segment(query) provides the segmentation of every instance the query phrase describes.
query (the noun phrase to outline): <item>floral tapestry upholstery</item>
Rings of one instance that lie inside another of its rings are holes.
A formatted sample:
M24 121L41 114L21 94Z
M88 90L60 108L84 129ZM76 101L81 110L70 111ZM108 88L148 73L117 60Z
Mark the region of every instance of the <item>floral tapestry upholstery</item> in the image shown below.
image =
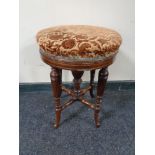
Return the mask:
M107 58L116 54L117 53L122 40L121 37L116 31L101 27L82 25L67 25L65 26L60 26L44 29L38 32L36 38L41 50L45 54L49 53L48 54L48 55L65 57L74 58L78 59L87 58L87 59L100 57L103 58Z

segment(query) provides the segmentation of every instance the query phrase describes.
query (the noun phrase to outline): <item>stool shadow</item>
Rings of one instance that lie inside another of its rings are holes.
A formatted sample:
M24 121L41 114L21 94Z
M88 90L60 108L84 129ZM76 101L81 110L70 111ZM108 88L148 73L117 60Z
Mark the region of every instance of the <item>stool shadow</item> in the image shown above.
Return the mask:
M83 106L81 107L75 112L69 115L69 117L63 120L60 124L61 125L65 123L70 121L75 118L78 117L79 114L87 110L85 107L86 106Z
M104 112L103 110L103 114L100 118L101 123L106 119L112 118L110 117L115 113L114 110L112 110L110 111Z
M100 122L102 126L102 122L104 122L104 120L110 119L114 113L113 109L112 111L104 112L102 110L103 115L102 116L98 116L100 117ZM91 122L90 120L86 119L84 119L85 122L89 124L95 125L91 123L93 122L92 121L94 121L94 115L93 116L91 119ZM93 113L94 114L94 110ZM101 113L101 112L100 111L100 113ZM91 118L91 115L90 116Z
M75 118L78 117L79 114L85 111L87 111L86 107L87 108L88 107L83 106L81 107L75 112L69 115L69 117L63 120L60 124L61 125L62 125L67 122L69 122ZM105 121L104 120L111 118L111 117L114 113L114 110L110 110L112 111L107 111L107 112L101 111L100 114L102 112L104 114L100 117L100 121L101 123ZM92 121L94 121L94 114L92 118L92 115L90 115L90 119L84 118L86 119L81 119L81 121L83 121L90 125L94 126L94 124L92 124ZM92 110L93 115L94 113L94 111Z

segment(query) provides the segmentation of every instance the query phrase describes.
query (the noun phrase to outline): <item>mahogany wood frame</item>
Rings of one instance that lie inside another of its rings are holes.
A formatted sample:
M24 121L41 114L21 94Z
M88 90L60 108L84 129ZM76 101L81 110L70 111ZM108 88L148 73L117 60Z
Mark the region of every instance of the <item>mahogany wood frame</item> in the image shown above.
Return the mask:
M50 75L51 79L51 83L53 91L53 96L55 100L55 115L56 113L54 128L58 128L60 123L61 113L63 110L78 100L79 101L83 104L94 110L94 118L96 126L97 127L101 126L100 125L99 113L101 108L102 99L103 93L104 95L105 86L107 81L108 75L108 66L112 64L114 60L115 56L111 57L110 58L103 61L89 62L66 62L55 60L51 60L51 58L41 54L41 57L44 62L51 66L51 71ZM74 89L73 90L69 89L62 85L62 69L69 70L71 70L72 74L74 78L73 81L74 85ZM98 74L98 78L97 89L96 100L95 104L93 104L89 102L83 97L85 93L89 92L91 97L95 97L94 92L93 94L95 70L97 69L101 69L100 70ZM83 89L80 88L80 83L82 82L81 78L85 70L90 70L90 82L89 86ZM67 94L71 96L71 99L70 99L66 102L62 104L60 101L62 91L66 92Z

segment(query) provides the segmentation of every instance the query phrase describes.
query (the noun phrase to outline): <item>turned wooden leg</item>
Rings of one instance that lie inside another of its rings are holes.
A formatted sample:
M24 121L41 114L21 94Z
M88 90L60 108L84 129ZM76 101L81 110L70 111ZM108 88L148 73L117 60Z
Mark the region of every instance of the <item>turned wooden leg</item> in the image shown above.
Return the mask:
M74 90L77 95L79 94L80 90L80 84L82 80L81 81L82 74L83 76L84 71L72 71L72 74L74 78L73 80L74 86Z
M52 69L52 70L50 74L51 79L51 83L53 90L53 94L55 101L55 109L56 117L54 126L56 129L59 125L60 120L61 116L61 113L62 107L60 103L60 98L62 90L61 87L61 83L62 71L61 69L53 68Z
M94 87L94 82L95 70L91 70L90 73L90 84L91 88L90 91L90 95L93 99L94 97L93 91Z
M107 68L102 68L99 72L98 77L97 92L96 103L95 107L96 109L94 115L96 126L97 127L101 126L100 125L99 115L101 102L102 102L102 97L104 93L105 86L107 81L108 76L108 72Z

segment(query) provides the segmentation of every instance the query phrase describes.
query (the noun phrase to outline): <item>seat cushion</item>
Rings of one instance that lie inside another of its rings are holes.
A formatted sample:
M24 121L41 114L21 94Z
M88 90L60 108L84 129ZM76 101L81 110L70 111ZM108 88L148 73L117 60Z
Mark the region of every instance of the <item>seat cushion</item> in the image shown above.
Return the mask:
M101 59L110 57L114 55L118 52L119 47L121 43L121 36L115 31L105 28L93 26L81 25L67 25L65 26L60 26L44 29L37 33L37 41L43 54L47 54L52 56L67 57L76 59L87 58L87 59L94 58L101 58Z

